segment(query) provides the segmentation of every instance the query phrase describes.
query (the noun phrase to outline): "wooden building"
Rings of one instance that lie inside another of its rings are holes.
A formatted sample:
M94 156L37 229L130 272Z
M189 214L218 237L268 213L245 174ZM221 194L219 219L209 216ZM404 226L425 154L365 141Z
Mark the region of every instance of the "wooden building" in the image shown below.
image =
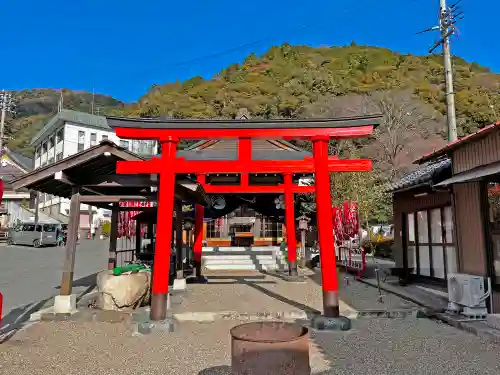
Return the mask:
M394 226L394 241L393 254L396 266L407 269L407 278L445 283L447 274L457 271L457 263L456 248L453 233L453 223L452 194L445 188L437 188L436 185L451 176L451 160L446 158L441 160L427 162L392 184L391 189L393 196Z
M456 231L457 255L458 272L490 277L493 285L493 305L494 311L500 310L500 121L482 129L475 133L450 144L432 153L421 158L416 162L421 164L450 157L452 166L452 176L434 185L438 189L447 188L451 191Z

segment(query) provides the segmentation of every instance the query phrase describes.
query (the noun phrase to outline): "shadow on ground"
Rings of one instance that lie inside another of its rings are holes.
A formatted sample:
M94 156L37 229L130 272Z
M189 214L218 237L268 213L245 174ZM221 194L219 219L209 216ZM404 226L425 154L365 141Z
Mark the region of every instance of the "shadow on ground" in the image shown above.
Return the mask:
M1 326L0 327L0 343L1 343L7 340L29 320L32 314L42 309L50 306L54 296L51 296L40 301L32 302L23 306L12 309L8 314L3 317ZM85 287L85 289L77 295L77 302L94 289L96 285L96 277L97 273L94 273L73 281L73 287ZM59 290L61 286L57 286L53 289Z
M76 280L73 280L73 287L87 287L87 288L91 287L95 287L96 283L96 279L98 272L91 274ZM60 285L59 285L54 287L54 288L58 290L60 289Z
M290 299L280 294L271 291L259 285L260 284L276 284L276 281L270 281L264 280L269 276L277 277L278 276L269 273L261 272L264 274L261 276L219 276L207 277L210 285L210 280L225 279L232 279L236 281L234 283L246 285L264 294L281 302L285 303L302 311L308 314L319 314L319 311L311 307L296 301ZM217 283L213 283L213 285L219 284L218 281Z
M2 322L0 329L0 343L6 340L19 329L29 320L31 315L45 306L52 298L52 296L41 301L35 302L30 303L23 306L12 309L7 315L3 317Z

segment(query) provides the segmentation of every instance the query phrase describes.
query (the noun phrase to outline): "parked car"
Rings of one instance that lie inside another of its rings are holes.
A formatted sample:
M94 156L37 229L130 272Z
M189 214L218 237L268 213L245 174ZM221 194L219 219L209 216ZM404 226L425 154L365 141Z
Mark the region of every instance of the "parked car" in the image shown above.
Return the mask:
M46 246L55 246L58 244L57 233L58 224L41 223L37 224L24 222L18 224L10 230L8 235L7 244L12 245L25 245L37 247Z

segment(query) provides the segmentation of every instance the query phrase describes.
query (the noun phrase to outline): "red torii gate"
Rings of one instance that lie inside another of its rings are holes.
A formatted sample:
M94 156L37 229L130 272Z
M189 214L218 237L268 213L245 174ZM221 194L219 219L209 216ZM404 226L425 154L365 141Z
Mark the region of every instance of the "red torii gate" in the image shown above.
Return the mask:
M316 192L317 222L321 262L324 317L339 317L338 283L336 268L335 247L333 235L332 206L330 192L330 172L355 172L372 170L371 160L341 160L336 157L328 157L328 144L331 139L337 140L367 137L379 123L380 116L363 116L350 118L301 120L168 120L118 118L109 117L108 122L116 131L117 136L124 139L144 140L150 139L158 140L161 145L161 157L146 161L135 161L117 162L117 174L159 174L158 211L151 305L151 320L162 320L166 318L166 301L168 289L174 203L174 187L176 174L196 174L208 193L285 193L287 241L289 252L289 268L291 275L297 275L294 203L293 194L299 192ZM176 156L177 148L180 139L198 140L203 139L211 140L238 139L238 160L232 161L185 160ZM311 140L313 144L313 158L307 157L302 160L252 160L252 139L284 140L299 139ZM284 175L284 184L275 186L257 186L249 184L248 173L280 173ZM241 174L240 186L222 186L205 184L205 175L219 173ZM197 205L195 216L195 262L201 265L201 231L203 219L203 207ZM315 186L300 187L293 184L293 173L301 174L310 173L315 175Z

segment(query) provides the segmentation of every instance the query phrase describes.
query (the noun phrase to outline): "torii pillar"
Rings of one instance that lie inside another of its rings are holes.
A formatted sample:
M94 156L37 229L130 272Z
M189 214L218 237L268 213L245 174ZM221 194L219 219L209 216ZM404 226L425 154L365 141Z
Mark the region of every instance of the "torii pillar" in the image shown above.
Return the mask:
M202 276L202 258L203 236L204 208L201 204L195 204L195 215L194 236L194 240L193 253L194 257L193 261L194 265L194 270L195 272L194 277L191 277L186 280L189 283L205 283L207 282L206 278ZM198 175L197 180L202 186L204 185L206 180L204 175Z
M177 138L171 138L161 143L161 155L164 168L161 172L159 184L158 201L158 216L156 230L156 237L154 261L153 265L151 307L151 319L155 321L165 320L167 312L167 302L169 286L170 264L174 202L175 180L175 170L169 167L175 163L178 140Z
M295 221L294 202L293 179L293 174L289 173L284 174L285 196L285 221L288 255L288 268L290 277L295 278L298 276L297 267L297 261Z
M329 137L312 137L313 147L314 164L315 182L315 189L317 217L317 226L319 242L323 296L323 309L324 315L312 320L313 325L317 328L328 328L346 330L350 329L351 324L349 319L340 316L338 290L338 278L336 266L335 246L333 234L332 203L330 188L330 172L328 168L328 151Z

